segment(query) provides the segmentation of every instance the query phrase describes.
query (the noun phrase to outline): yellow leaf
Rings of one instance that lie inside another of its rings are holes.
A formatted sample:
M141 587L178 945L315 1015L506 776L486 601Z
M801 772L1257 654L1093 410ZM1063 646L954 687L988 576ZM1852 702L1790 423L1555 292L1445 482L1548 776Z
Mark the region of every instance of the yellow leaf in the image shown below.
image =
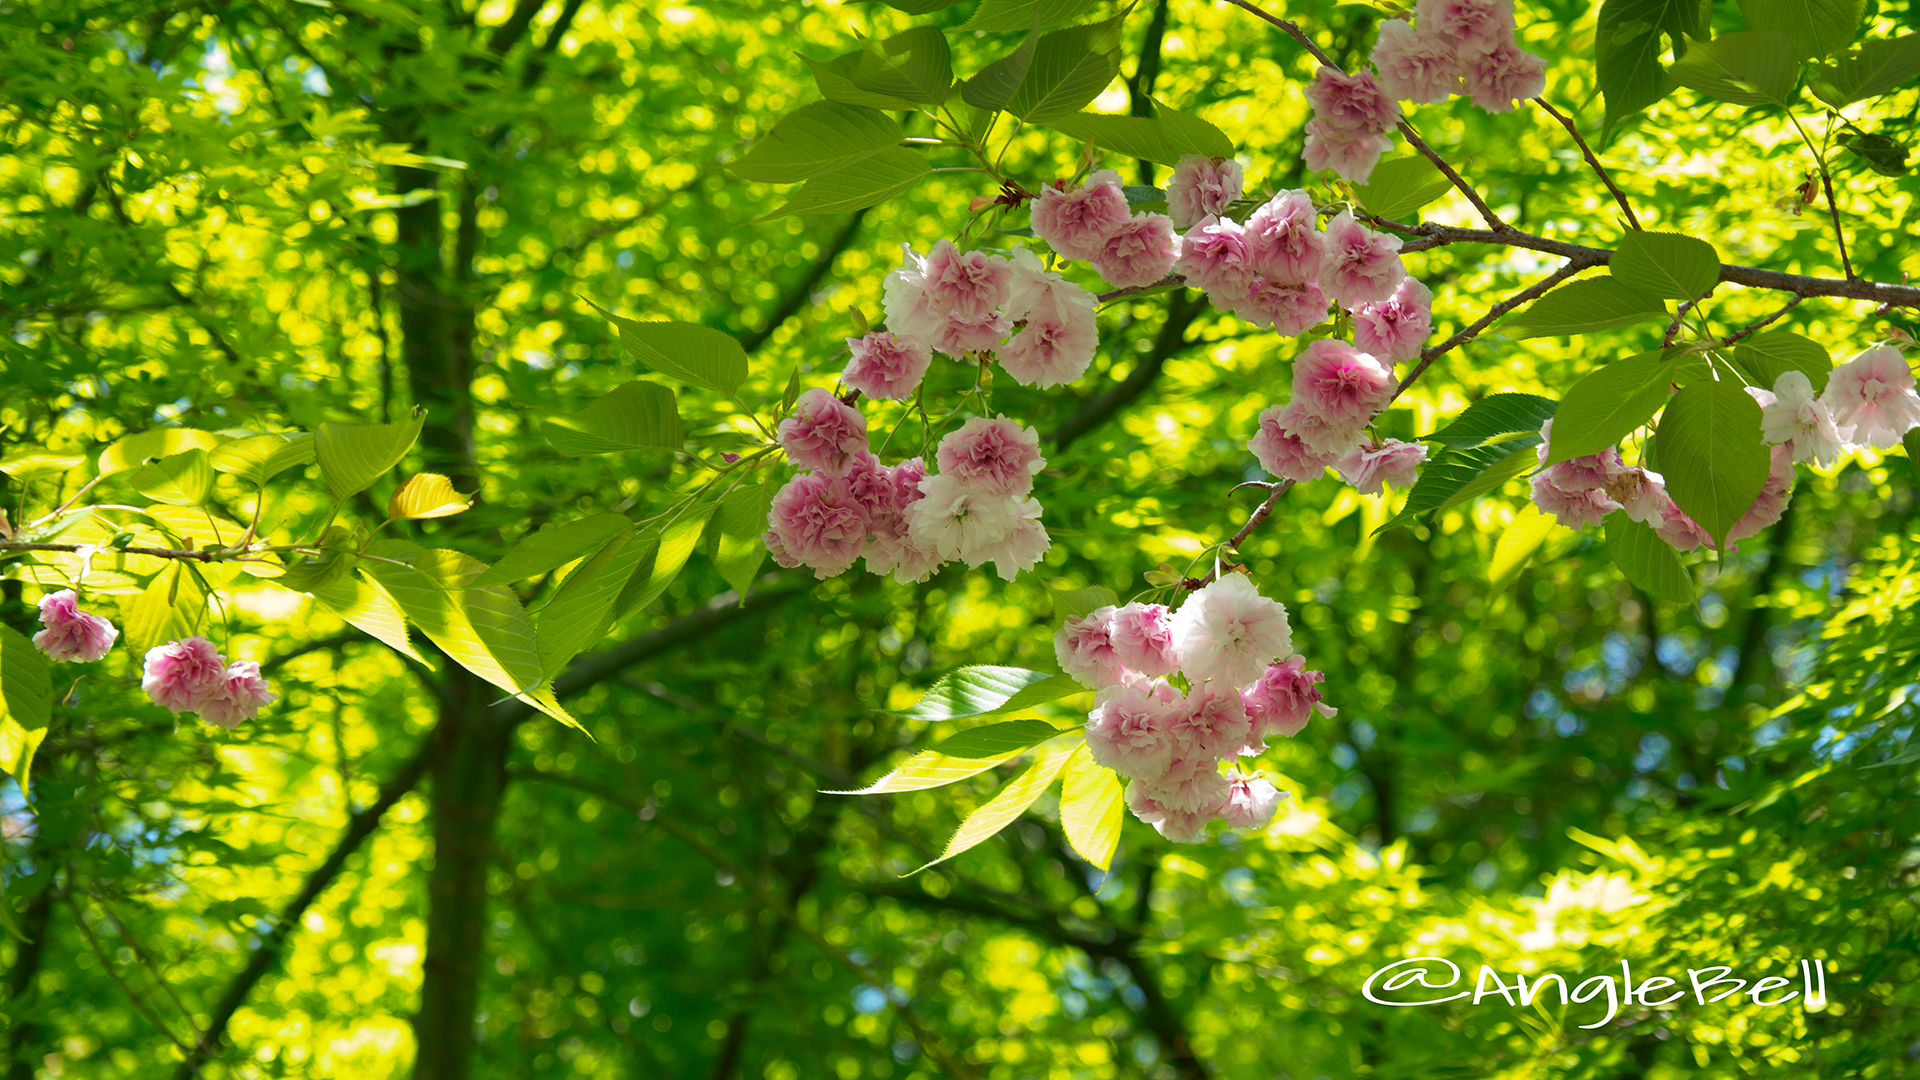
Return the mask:
M1516 516L1499 538L1488 571L1489 580L1497 591L1509 585L1557 526L1555 519L1529 502Z
M471 497L459 494L446 476L430 473L420 473L409 478L390 498L388 510L390 519L429 519L455 515L469 509Z
M1025 750L1015 750L994 758L984 759L959 758L932 751L925 751L914 756L867 788L853 791L823 791L822 794L855 795L889 793L920 790L941 786L978 774L1019 755Z
M1058 754L1037 762L1019 777L1005 785L993 798L972 812L962 823L940 857L919 868L923 870L964 852L997 834L1021 815L1047 788L1066 763L1070 755Z
M1073 849L1091 864L1103 871L1108 869L1119 838L1123 822L1123 790L1116 772L1092 761L1090 747L1083 742L1069 757L1065 767L1060 812L1063 830Z

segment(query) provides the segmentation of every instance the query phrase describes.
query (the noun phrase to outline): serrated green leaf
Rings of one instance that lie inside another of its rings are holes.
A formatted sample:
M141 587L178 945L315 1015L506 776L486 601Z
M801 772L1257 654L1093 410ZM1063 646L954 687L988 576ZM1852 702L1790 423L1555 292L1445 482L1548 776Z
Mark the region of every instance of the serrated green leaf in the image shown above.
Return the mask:
M1648 296L1674 300L1691 300L1703 296L1718 283L1721 263L1712 245L1696 237L1673 233L1632 230L1623 237L1610 262L1612 276L1620 285Z
M555 594L534 618L541 665L549 678L557 676L574 657L602 640L613 626L615 602L639 568L657 550L651 537L630 528L610 541L570 575Z
M1915 472L1917 477L1920 477L1920 427L1908 431L1901 441L1910 461L1910 466Z
M953 6L962 0L881 0L889 6L910 15L919 15L926 14Z
M1849 45L1858 31L1865 12L1865 0L1739 0L1739 7L1753 29L1771 29L1783 32L1800 57L1821 57L1829 55Z
M1908 172L1907 160L1910 154L1908 149L1887 135L1876 133L1847 132L1839 138L1840 144L1852 154L1866 162L1869 168L1879 175L1893 177L1903 176Z
M570 457L640 449L679 449L686 440L671 389L651 383L635 381L623 384L576 413L549 419L542 424L543 434L556 449ZM661 348L678 348L682 344L676 340L661 341ZM636 334L652 334L647 329ZM727 335L711 331L731 341Z
M1011 711L1068 696L1083 689L1071 677L1018 668L980 665L958 668L937 680L914 706L897 714L906 719L925 722L935 722Z
M1451 506L1492 490L1528 469L1537 460L1530 451L1542 440L1535 434L1468 449L1447 448L1424 466L1401 511L1377 530L1375 534L1411 524L1418 514Z
M365 489L400 462L415 443L424 425L424 412L398 424L354 425L323 423L316 434L315 454L322 474L335 498L343 500Z
M1490 588L1497 593L1505 590L1558 526L1552 516L1542 512L1534 503L1528 502L1502 532L1496 543L1488 569Z
M1761 435L1761 408L1743 389L1729 381L1698 382L1679 391L1668 404L1654 438L1668 492L1681 509L1705 530L1722 550L1731 527L1749 510L1764 485L1770 468L1770 455Z
M1451 188L1451 183L1425 156L1414 155L1379 161L1369 175L1367 183L1355 185L1355 192L1365 210L1379 217L1399 221L1433 201Z
M692 385L732 395L746 378L749 358L738 341L724 332L696 324L672 321L640 321L619 316L588 302L617 326L624 349L637 361L658 372Z
M989 839L1017 819L1050 785L1068 760L1068 754L1057 754L1037 762L1020 776L1007 784L990 800L973 811L962 823L939 857L916 869L914 873L950 859Z
M1665 304L1658 299L1630 288L1611 276L1600 276L1569 283L1546 294L1506 321L1500 328L1501 333L1519 339L1594 333L1671 317Z
M1555 414L1547 464L1598 453L1617 445L1627 434L1645 424L1665 403L1683 354L1676 350L1646 352L1617 360L1591 372L1568 389Z
M199 634L205 618L206 597L196 580L177 561L161 571L141 593L122 603L122 630L125 646L133 656L142 657L152 648Z
M1041 123L1052 117L1073 115L1099 95L1112 80L1119 69L1120 29L1125 13L1110 19L1041 34L1020 82L1002 108L1015 116Z
M1156 115L1152 118L1082 112L1051 116L1040 122L1056 131L1126 156L1169 166L1175 165L1181 157L1192 154L1210 157L1231 157L1234 149L1231 140L1215 126L1198 117L1182 113L1163 105L1156 105ZM1136 199L1129 188L1129 204L1165 199L1164 192Z
M348 576L307 592L319 606L337 615L344 621L432 670L437 670L437 665L418 649L410 639L405 618L394 600L372 580Z
M109 445L98 458L98 472L103 476L137 467L150 459L171 456L192 449L210 450L226 441L222 436L210 432L183 428L159 428L126 436Z
M1627 580L1652 596L1677 603L1691 604L1695 595L1690 575L1673 548L1663 540L1651 526L1631 519L1624 513L1612 513L1605 520L1606 541L1609 552Z
M1101 0L983 0L972 17L958 29L962 32L994 32L1027 31L1035 28L1048 29L1070 21L1097 6Z
M1831 356L1823 346L1801 335L1786 331L1775 331L1757 335L1733 349L1729 355L1730 359L1756 386L1771 390L1780 375L1789 370L1797 370L1807 375L1816 396L1824 391L1832 372Z
M827 60L818 60L804 55L800 57L812 70L817 88L828 101L858 107L894 111L911 111L920 108L916 102L861 89L852 80L853 73L859 68L863 53L856 51Z
M632 521L621 513L602 513L556 525L551 525L524 536L497 562L478 577L472 584L482 588L506 584L537 576L571 562L608 543L611 539L632 527Z
M949 757L979 759L1002 757L1028 749L1040 743L1073 730L1058 728L1047 722L1035 719L1019 719L972 728L951 737L932 747L933 751Z
M485 564L461 552L435 548L412 555L383 541L370 547L362 569L384 589L407 618L450 657L476 675L510 693L521 694L539 685L543 679L532 623L513 594L503 587L471 587L486 570ZM412 565L397 565L388 559L404 560Z
M1601 32L1596 35L1595 56L1596 79L1605 101L1604 141L1620 121L1664 99L1676 86L1659 59L1664 49L1657 33L1644 32L1614 41L1607 37L1607 12L1621 0L1611 0L1601 8ZM1648 23L1637 23L1649 29Z
M32 761L47 732L52 706L51 665L46 656L25 636L7 626L0 625L0 770L14 777L23 794L30 794L30 774Z
M730 491L720 500L708 532L711 538L710 554L723 579L732 586L744 605L748 588L757 575L767 553L763 538L768 526L768 511L774 492L773 484L777 471L769 467L757 479L743 482Z
M1920 76L1920 34L1908 34L1896 38L1862 41L1856 51L1819 70L1819 78L1813 85L1814 94L1836 108L1885 94Z
M130 481L137 492L156 502L176 506L201 506L212 492L215 474L206 449L194 448L181 453L162 458L142 467Z
M642 537L651 543L657 542L654 560L649 571L638 573L630 580L616 602L614 620L623 622L662 595L683 569L695 548L716 504L702 501L691 506L665 528L650 529Z
M1798 80L1799 66L1793 47L1783 32L1773 29L1760 29L1723 34L1709 42L1695 43L1688 48L1686 56L1668 65L1668 73L1675 82L1721 101L1743 105L1787 105Z
M803 106L779 120L745 155L727 167L744 180L767 183L790 183L806 180L853 164L900 142L904 135L898 123L884 112L830 102L817 102Z
M63 474L85 463L87 459L83 455L54 453L42 450L28 450L15 453L0 460L0 472L18 481L26 481L42 476Z
M245 482L260 485L288 469L309 464L316 460L316 440L311 432L286 432L253 436L222 444L211 452L210 460L215 470L233 475Z
M1551 399L1530 394L1506 393L1491 395L1473 403L1446 427L1422 439L1458 449L1471 449L1499 436L1517 433L1537 433L1555 413L1559 403Z
M1124 791L1115 771L1092 762L1090 747L1083 743L1070 754L1065 767L1060 807L1062 829L1074 851L1099 870L1108 870L1124 824Z
M922 154L908 147L894 145L852 165L811 179L778 208L754 220L765 221L798 214L836 214L872 207L903 192L931 173L932 169Z
M933 751L924 751L909 759L865 789L820 792L831 795L868 795L923 790L946 785L984 772L1018 755L1020 751L989 759L978 760L953 758Z
M1020 87L1033 62L1040 38L1038 31L1029 34L1014 51L989 63L973 76L962 82L959 87L960 95L965 103L984 112L996 112L1003 109Z
M948 98L953 82L949 46L939 29L930 25L910 29L883 41L870 41L856 54L858 58L847 77L857 89L874 94L902 99L922 105L940 105Z

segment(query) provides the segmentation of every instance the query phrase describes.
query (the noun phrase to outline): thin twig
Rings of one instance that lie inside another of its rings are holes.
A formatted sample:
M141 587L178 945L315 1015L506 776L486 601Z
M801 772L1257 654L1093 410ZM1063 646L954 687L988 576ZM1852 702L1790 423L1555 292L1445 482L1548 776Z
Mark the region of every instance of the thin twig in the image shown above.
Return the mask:
M1771 314L1753 322L1718 342L1723 347L1737 343L1780 318L1802 301L1805 297L1795 296L1785 305Z
M1624 193L1616 184L1599 160L1589 145L1580 134L1572 120L1558 111L1541 96L1531 99L1562 125L1578 144L1586 160L1615 198L1631 227L1637 231L1642 229Z
M190 1045L183 1041L163 1022L145 999L133 989L127 981L121 977L114 961L97 939L72 894L68 893L64 897L73 913L76 926L110 977L127 996L133 1007L173 1044L184 1052L190 1051ZM192 1026L190 1017L188 1022L190 1031ZM192 1075L199 1075L196 1067Z
M1500 317L1522 304L1535 299L1573 275L1598 263L1590 258L1574 257L1564 266L1540 281L1490 308L1482 317L1441 344L1422 349L1419 361L1399 383L1389 404L1396 399L1442 355L1470 341Z
M1849 281L1856 280L1851 267L1846 242L1830 181L1829 171L1823 154L1813 143L1809 135L1799 121L1789 110L1786 115L1806 143L1817 164L1827 200L1844 271Z
M1663 347L1669 347L1673 345L1686 316L1698 303L1698 299L1686 301L1680 304L1663 337Z

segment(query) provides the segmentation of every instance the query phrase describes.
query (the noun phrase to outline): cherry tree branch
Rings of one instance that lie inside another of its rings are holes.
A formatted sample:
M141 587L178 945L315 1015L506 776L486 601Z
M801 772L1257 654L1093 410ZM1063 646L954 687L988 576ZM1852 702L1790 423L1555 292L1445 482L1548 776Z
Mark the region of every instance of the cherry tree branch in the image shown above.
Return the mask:
M1779 309L1720 340L1718 345L1725 346L1732 345L1749 336L1780 318L1802 301L1804 297L1796 295Z
M1540 296L1575 274L1597 263L1589 257L1571 257L1566 265L1535 284L1494 305L1480 318L1442 343L1422 349L1418 362L1401 381L1389 401L1389 405L1408 389L1413 382L1425 372L1438 357L1472 340L1498 319L1515 308Z
M1632 228L1637 231L1642 229L1624 193L1616 184L1588 144L1580 134L1571 118L1558 112L1543 96L1531 99L1562 125L1577 143L1588 163L1612 194Z

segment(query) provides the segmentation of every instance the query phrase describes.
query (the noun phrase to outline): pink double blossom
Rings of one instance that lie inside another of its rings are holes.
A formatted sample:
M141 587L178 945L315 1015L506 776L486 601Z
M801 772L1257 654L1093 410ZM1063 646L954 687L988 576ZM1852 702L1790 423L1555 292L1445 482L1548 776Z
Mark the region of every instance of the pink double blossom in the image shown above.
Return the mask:
M1769 474L1754 502L1729 530L1728 541L1735 541L1755 535L1778 521L1784 512L1795 480L1792 449L1785 445L1771 447Z
M931 361L931 351L927 342L886 331L874 331L860 338L845 339L852 356L842 375L845 385L871 398L887 400L903 400L909 398L924 377Z
M1111 234L1098 251L1087 257L1095 270L1106 282L1119 287L1136 287L1154 284L1168 275L1179 255L1179 240L1170 218L1161 214L1136 214Z
M243 721L255 718L259 708L273 702L279 696L270 691L268 682L261 674L257 662L237 661L227 666L217 681L211 685L201 700L197 711L202 718L217 725L231 729Z
M1251 581L1243 573L1226 573L1208 585L1190 594L1173 616L1170 625L1180 667L1195 688L1210 679L1235 688L1253 680L1274 659L1292 654L1291 632L1284 605L1260 595Z
M1136 603L1118 607L1111 618L1110 639L1115 653L1127 669L1149 676L1167 676L1178 670L1178 658L1174 650L1169 610L1164 605Z
M1801 371L1789 370L1778 376L1769 400L1763 400L1762 432L1767 443L1789 445L1795 462L1812 461L1824 467L1831 466L1846 449L1854 434L1854 426L1839 427L1835 422L1826 404L1814 394L1810 379Z
M1284 406L1274 405L1262 411L1258 419L1258 430L1248 444L1248 449L1253 452L1263 468L1271 474L1297 482L1305 482L1321 478L1325 471L1342 455L1335 453L1324 453L1307 446L1301 438L1283 426Z
M1211 684L1204 688L1197 685L1173 710L1168 722L1176 757L1198 761L1215 761L1235 756L1247 743L1252 730L1247 708L1233 686L1217 687Z
M769 530L763 537L776 562L787 567L804 565L814 570L817 578L824 579L846 571L860 556L868 534L868 518L845 478L803 471L789 480L773 498L769 512Z
M1281 336L1295 337L1325 321L1328 313L1328 302L1316 284L1308 283L1296 285L1280 284L1261 277L1254 277L1244 293L1226 299L1210 292L1209 298L1234 315L1256 326L1271 329Z
M1605 487L1565 489L1556 484L1550 472L1543 472L1534 475L1531 481L1533 502L1543 512L1553 515L1561 525L1577 529L1600 524L1607 515L1623 507L1606 492Z
M1402 244L1399 238L1365 228L1348 209L1335 217L1325 230L1326 257L1319 281L1322 290L1330 299L1350 309L1366 303L1385 301L1392 297L1406 276L1399 254Z
M1372 72L1364 69L1353 75L1323 65L1305 90L1305 98L1314 111L1316 119L1340 131L1378 134L1394 128L1402 118L1398 102L1384 90Z
M1416 278L1408 275L1387 300L1362 304L1353 311L1353 341L1355 346L1389 365L1409 361L1418 357L1431 329L1431 290Z
M1274 817L1283 796L1270 782L1256 775L1243 775L1236 768L1227 773L1228 796L1218 815L1224 824L1232 828L1249 829L1262 828Z
M1245 294L1254 276L1244 231L1238 223L1208 215L1183 234L1174 270L1184 276L1190 284L1223 298L1234 299Z
M1317 226L1317 211L1309 194L1305 190L1293 189L1279 192L1250 215L1244 227L1248 256L1255 274L1281 285L1312 285L1319 275L1325 256L1325 238Z
M1298 438L1307 449L1316 454L1328 455L1330 465L1360 444L1364 435L1365 423L1350 423L1329 415L1316 403L1297 394L1283 409L1277 419L1281 430Z
M1293 403L1302 404L1333 424L1351 428L1363 427L1392 400L1396 384L1391 373L1372 356L1334 338L1322 338L1311 343L1295 360L1292 377Z
M1512 41L1515 31L1514 10L1511 0L1418 0L1415 7L1416 27L1422 35L1433 37L1453 47L1464 65L1470 65L1475 58L1494 51L1504 42Z
M1206 217L1220 214L1242 194L1245 173L1239 163L1230 158L1212 158L1188 153L1178 159L1166 190L1170 218L1177 229L1187 230Z
M120 633L108 619L80 611L77 605L77 594L69 588L45 595L38 602L39 619L45 628L32 635L32 643L55 662L90 662L100 660L108 651Z
M1207 826L1215 815L1213 811L1198 812L1181 809L1162 801L1160 790L1145 780L1136 780L1127 786L1125 798L1128 808L1142 821L1152 826L1167 840L1177 843L1193 843L1205 836ZM1223 791L1220 804L1224 805L1226 794Z
M1822 395L1836 424L1855 427L1854 440L1862 445L1886 450L1899 443L1906 432L1920 425L1920 394L1916 394L1915 379L1898 348L1883 344L1863 351L1834 370Z
M1035 233L1061 255L1073 259L1094 260L1112 236L1129 223L1131 214L1117 171L1102 170L1094 173L1081 188L1068 188L1063 181L1044 186L1031 209L1031 224Z
M995 355L1005 370L1020 384L1044 388L1068 384L1080 378L1091 364L1099 341L1095 316L1096 298L1085 289L1044 268L1037 256L1023 247L1015 252L1013 284L1004 314L1009 320L1024 320L1025 324Z
M1513 40L1509 30L1509 36L1484 53L1466 60L1463 65L1465 86L1474 103L1489 112L1502 113L1513 111L1518 102L1540 96L1545 90L1545 59L1526 52Z
M144 657L142 687L151 700L175 714L198 710L210 692L224 683L227 665L216 647L204 637L195 636L150 648Z
M1129 777L1154 777L1164 774L1171 763L1175 746L1170 723L1176 707L1144 687L1115 684L1100 690L1086 724L1087 745L1095 763L1115 770Z
M1417 478L1419 465L1426 459L1428 450L1424 444L1387 439L1373 445L1356 448L1338 460L1336 467L1342 476L1362 494L1373 495L1381 493L1383 484L1390 484L1398 488L1410 487Z
M830 476L845 475L858 455L867 453L869 449L866 421L859 411L839 400L829 390L814 388L803 392L796 402L794 415L781 421L776 429L779 443L794 464L805 469L813 469Z
M1305 125L1306 137L1303 149L1303 160L1308 168L1316 171L1331 170L1351 183L1366 183L1381 157L1393 148L1392 140L1382 132L1358 131L1338 127L1316 117Z
M1055 636L1056 659L1064 672L1084 685L1097 690L1120 684L1126 667L1115 648L1111 633L1116 607L1109 605L1094 610L1083 616L1066 618Z
M1381 23L1378 38L1370 59L1377 69L1382 89L1393 98L1423 104L1435 104L1463 91L1460 59L1453 45L1436 33L1425 33L1403 20L1390 19Z
M1274 735L1291 738L1304 728L1315 712L1330 719L1338 711L1324 704L1318 686L1325 678L1322 672L1305 670L1305 657L1296 654L1288 659L1269 665L1256 681L1240 691L1252 725L1247 748L1253 753L1264 752L1267 738Z
M1031 490L1034 476L1044 467L1046 460L1040 453L1038 432L1000 415L994 418L975 417L943 437L935 453L940 472L975 490L998 495L1024 495Z

